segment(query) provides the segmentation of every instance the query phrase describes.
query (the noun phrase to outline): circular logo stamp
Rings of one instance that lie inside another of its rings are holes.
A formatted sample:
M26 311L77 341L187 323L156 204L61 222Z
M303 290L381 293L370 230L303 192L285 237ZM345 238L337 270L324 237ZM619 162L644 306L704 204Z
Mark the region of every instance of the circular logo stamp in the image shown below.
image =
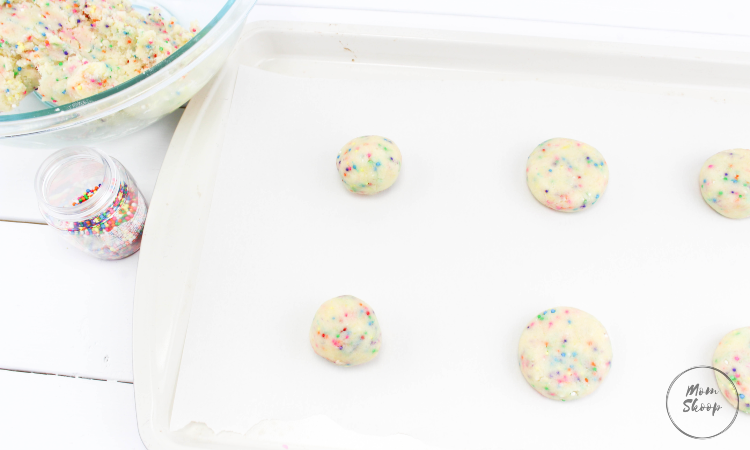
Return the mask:
M668 389L666 399L667 412L672 423L682 434L695 439L707 439L715 437L727 430L734 423L739 411L739 399L736 387L732 381L725 373L711 366L696 366L682 372L673 380ZM731 387L727 392L721 392L716 377L725 377Z

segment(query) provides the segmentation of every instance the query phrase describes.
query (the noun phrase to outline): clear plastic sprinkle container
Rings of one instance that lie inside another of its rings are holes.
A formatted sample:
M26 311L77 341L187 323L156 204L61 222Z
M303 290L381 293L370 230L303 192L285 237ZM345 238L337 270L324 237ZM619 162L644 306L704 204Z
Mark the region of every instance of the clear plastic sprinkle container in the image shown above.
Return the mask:
M43 162L36 175L35 190L40 210L47 223L58 231L74 246L100 259L112 260L125 258L139 250L147 212L147 206L132 177L121 163L97 149L83 146L75 146L61 149L50 156Z

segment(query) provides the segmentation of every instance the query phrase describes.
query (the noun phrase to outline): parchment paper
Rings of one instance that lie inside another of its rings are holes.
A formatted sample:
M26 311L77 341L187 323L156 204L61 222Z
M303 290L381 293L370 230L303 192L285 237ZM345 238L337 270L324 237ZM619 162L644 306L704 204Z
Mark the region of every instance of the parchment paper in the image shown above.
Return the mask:
M725 332L748 324L747 282L748 222L722 218L702 202L697 174L704 160L719 150L750 146L747 104L518 81L366 81L292 78L242 66L239 74L212 206L172 416L173 431L199 421L216 431L246 432L263 419L296 420L322 414L349 430L374 435L405 433L441 448L497 448L512 445L531 446L551 438L559 449L612 442L696 445L671 426L663 404L671 379L690 366L711 363L712 352ZM613 370L597 392L580 401L563 403L545 400L529 387L517 367L517 341L526 324L540 311L565 304L593 313L608 329L614 346ZM591 210L573 214L557 213L538 204L525 187L525 159L537 144L552 137L569 137L589 143L605 156L611 171L609 190ZM373 362L353 368L336 367L314 354L306 337L314 314L321 302L344 293L358 296L373 305L384 331L382 352ZM390 190L368 198L345 190L334 167L338 150L352 137L377 133L395 141L404 155L401 176ZM741 441L746 420L721 436L724 444Z

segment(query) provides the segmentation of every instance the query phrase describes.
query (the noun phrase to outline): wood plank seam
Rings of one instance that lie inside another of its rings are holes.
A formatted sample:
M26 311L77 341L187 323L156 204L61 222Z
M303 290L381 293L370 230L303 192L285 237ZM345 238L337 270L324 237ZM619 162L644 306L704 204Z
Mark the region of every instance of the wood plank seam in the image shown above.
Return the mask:
M64 377L77 379L81 379L94 381L115 382L126 384L132 384L134 383L129 381L111 380L97 378L83 377L71 375L60 374L41 372L20 370L14 369L10 369L0 368L0 371L4 371L13 372L33 374Z
M47 225L46 223L38 222L19 221L4 219L0 219L0 222L17 223L27 224L40 225Z

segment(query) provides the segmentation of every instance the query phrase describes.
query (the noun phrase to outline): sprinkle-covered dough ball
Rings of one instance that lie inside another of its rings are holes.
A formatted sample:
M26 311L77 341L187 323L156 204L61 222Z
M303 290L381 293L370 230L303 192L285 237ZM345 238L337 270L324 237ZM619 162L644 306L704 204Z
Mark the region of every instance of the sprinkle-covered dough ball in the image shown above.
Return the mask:
M608 334L602 324L595 318L586 312L570 307L556 307L542 312L536 316L522 333L518 348L519 364L523 376L534 389L547 398L564 401L575 400L590 394L597 389L609 372L612 358L612 349Z
M736 386L737 394L729 381L720 374L716 374L717 382L722 393L732 405L736 405L737 395L739 393L739 410L746 413L750 413L750 327L744 327L733 331L724 336L715 350L713 361L713 366L726 374Z
M344 146L340 151L336 161L336 167L343 182L351 192L368 195L377 193L390 187L396 180L400 172L402 158L400 150L393 142L386 138L372 135L355 138Z
M708 159L704 164L700 172L700 187L703 198L717 213L729 218L745 218L750 216L750 189L748 184L750 180L750 149L734 149L717 153Z
M587 144L570 139L556 138L544 142L535 148L530 155L527 162L527 184L534 197L541 203L551 209L566 212L584 210L594 205L604 193L608 184L609 170L603 156L595 149Z
M365 363L376 357L380 349L382 340L380 326L373 310L367 303L353 296L345 295L328 300L322 304L316 313L311 326L309 336L310 342L315 353L338 365L345 366L352 366Z

